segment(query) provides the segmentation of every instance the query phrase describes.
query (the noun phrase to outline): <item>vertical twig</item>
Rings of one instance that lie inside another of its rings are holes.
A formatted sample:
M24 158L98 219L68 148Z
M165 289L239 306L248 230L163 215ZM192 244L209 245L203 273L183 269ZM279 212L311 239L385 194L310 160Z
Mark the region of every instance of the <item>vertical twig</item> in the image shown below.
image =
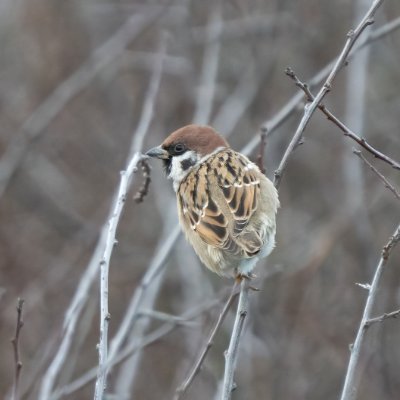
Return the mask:
M367 329L369 325L368 322L371 318L372 309L376 298L379 283L392 250L400 240L400 223L394 233L382 250L382 255L376 268L372 283L368 288L369 292L363 314L355 340L351 349L351 353L345 378L344 386L342 391L341 400L350 400L354 399L357 391L357 383L359 362L360 358L361 348Z
M17 320L15 332L15 336L11 340L13 348L15 365L14 383L13 384L11 400L19 400L19 395L18 391L19 387L19 383L22 366L23 365L20 358L19 343L20 332L24 324L22 317L22 313L23 309L24 299L19 298L17 302Z
M230 400L234 384L234 373L236 366L241 335L246 317L248 312L249 298L248 299L249 291L249 280L243 277L241 284L240 296L239 299L236 316L228 349L225 355L225 366L223 386L221 400Z

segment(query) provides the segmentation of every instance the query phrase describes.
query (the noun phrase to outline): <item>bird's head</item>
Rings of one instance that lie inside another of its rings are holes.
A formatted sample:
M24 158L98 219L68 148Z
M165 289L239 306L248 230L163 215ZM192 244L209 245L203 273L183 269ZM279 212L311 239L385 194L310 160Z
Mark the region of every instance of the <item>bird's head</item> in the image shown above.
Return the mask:
M189 125L181 128L170 134L161 145L151 149L145 154L151 157L159 158L163 161L167 176L173 180L176 191L180 183L190 170L204 161L212 154L224 148L230 147L227 141L212 128L208 126L193 125Z

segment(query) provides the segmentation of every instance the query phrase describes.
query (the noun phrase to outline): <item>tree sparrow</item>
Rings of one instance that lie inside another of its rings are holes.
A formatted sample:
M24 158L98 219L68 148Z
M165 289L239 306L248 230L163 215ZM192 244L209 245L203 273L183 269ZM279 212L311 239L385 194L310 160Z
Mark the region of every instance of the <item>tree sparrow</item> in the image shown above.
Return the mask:
M179 129L166 138L161 145L148 151L145 155L162 159L168 178L172 179L177 198L178 211L180 224L188 240L203 263L212 271L220 275L239 277L251 277L253 268L259 259L268 255L274 247L276 227L275 218L279 203L277 191L270 180L262 173L256 165L243 155L231 149L226 140L209 126L188 125Z

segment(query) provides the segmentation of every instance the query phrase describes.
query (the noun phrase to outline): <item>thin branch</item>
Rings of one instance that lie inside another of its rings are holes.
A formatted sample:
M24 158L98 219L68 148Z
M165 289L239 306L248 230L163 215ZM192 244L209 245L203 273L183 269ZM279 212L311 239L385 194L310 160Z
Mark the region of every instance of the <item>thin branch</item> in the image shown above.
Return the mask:
M328 119L340 128L344 135L350 138L356 142L362 147L372 154L376 158L380 159L390 165L394 168L400 170L400 163L392 159L386 155L376 149L368 143L365 139L361 137L356 134L329 111L325 105L319 103L318 107L327 117ZM287 68L285 72L305 94L307 101L311 102L315 100L314 96L310 90L307 84L306 84L300 80L291 68Z
M214 339L222 324L232 304L234 299L237 295L236 288L236 282L232 289L231 293L224 306L222 310L215 325L212 330L207 342L194 365L189 374L183 382L177 389L173 400L179 400L183 396L190 386L196 376L200 371L206 357L213 344Z
M367 328L376 323L380 323L388 319L395 319L400 316L400 309L389 313L384 313L383 315L373 318L371 318L366 321L365 322L365 327Z
M343 48L334 66L324 84L315 97L313 101L305 106L303 116L291 141L288 146L275 174L274 184L278 189L282 178L283 173L287 165L290 156L301 142L304 131L312 115L325 96L332 89L333 82L339 71L346 62L348 56L354 44L365 29L374 22L373 17L379 6L382 4L383 0L375 0L368 11L359 24L354 30L350 30L347 35L347 39Z
M241 282L241 287L236 316L228 349L225 354L225 366L223 386L221 400L230 400L232 391L234 387L234 373L237 361L239 345L244 324L248 312L249 300L249 281L247 278L243 278Z
M24 299L19 298L17 302L17 320L15 332L15 336L11 340L13 348L15 365L14 383L13 384L11 400L19 400L19 383L21 371L23 365L20 358L19 343L20 332L24 324L22 317L22 313L23 309Z
M142 161L143 157L140 153L144 137L148 129L153 116L154 104L161 80L162 70L162 62L165 52L165 36L161 42L160 57L160 61L156 65L150 80L149 90L146 94L142 112L134 138L132 146L132 151L136 151L127 166L126 170L121 172L121 179L117 197L113 211L108 223L108 230L103 254L100 264L100 309L101 313L100 318L100 337L98 346L99 358L99 362L97 378L95 388L94 400L102 400L105 389L107 378L108 340L108 328L110 319L110 315L108 309L108 282L109 266L112 252L116 242L116 232L119 221L125 202L132 174L137 168L138 163Z
M361 151L354 149L353 148L353 153L363 161L378 177L380 179L383 181L385 187L389 189L395 196L399 201L400 199L400 194L396 189L393 184L390 183L385 176L376 169L363 155Z
M369 292L363 314L354 343L351 349L351 353L345 378L344 386L342 391L341 400L351 400L355 398L357 390L357 375L361 351L361 347L371 318L372 309L374 305L380 281L391 252L400 240L400 223L394 233L390 238L387 244L384 246L380 260L376 268L372 282L369 288Z

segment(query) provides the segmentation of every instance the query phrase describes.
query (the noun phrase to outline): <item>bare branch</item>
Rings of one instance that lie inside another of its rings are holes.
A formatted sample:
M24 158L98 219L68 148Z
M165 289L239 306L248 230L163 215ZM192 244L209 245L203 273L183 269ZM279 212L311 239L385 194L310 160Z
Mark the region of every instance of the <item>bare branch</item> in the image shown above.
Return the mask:
M385 187L389 189L395 196L399 201L400 199L400 194L392 184L388 181L386 177L375 168L363 155L361 151L354 149L353 148L353 153L358 157L383 181Z
M357 374L361 351L361 347L371 318L372 309L375 302L378 288L380 281L391 252L400 240L400 223L389 240L388 243L384 246L380 260L376 268L372 282L369 288L369 292L363 314L353 346L351 348L351 353L345 378L344 386L341 396L341 400L350 400L354 399L357 391Z
M375 13L379 6L382 4L383 0L375 0L368 11L359 24L355 29L348 32L346 42L334 66L324 84L315 97L313 101L305 106L303 116L293 137L287 148L279 166L275 173L274 185L278 188L280 184L284 170L286 167L289 158L293 152L301 142L304 131L312 115L325 96L331 89L334 80L339 71L346 62L348 56L354 44L364 30L374 22L373 19Z
M365 322L365 327L367 328L371 326L373 324L382 322L386 320L387 319L396 319L400 314L400 309L389 313L384 313L383 315L373 318L371 318L366 321Z
M23 366L20 358L19 343L20 332L24 324L22 317L22 313L23 309L24 299L19 298L17 302L17 320L15 332L15 336L11 340L13 348L14 354L15 367L14 382L13 384L11 400L19 400L19 393L18 391L19 387L19 383L22 366Z
M232 391L234 387L234 372L236 367L239 345L244 324L244 322L248 312L249 300L248 298L249 294L249 279L243 278L241 282L241 287L239 301L235 320L234 324L228 349L225 354L225 366L223 387L221 400L230 400Z
M214 339L222 324L231 306L234 299L237 295L236 290L236 283L232 289L231 293L222 310L215 325L212 330L207 342L194 365L189 374L182 384L178 388L175 393L174 400L179 400L183 396L190 386L196 376L200 371L206 357L213 344Z
M105 391L107 376L108 342L108 327L110 319L110 315L108 309L108 279L110 258L114 247L116 243L116 231L126 198L132 174L137 168L138 163L142 161L143 157L140 152L142 147L144 137L150 124L153 114L154 104L160 83L162 72L162 62L165 52L165 39L161 41L160 60L156 65L150 80L149 90L146 94L142 112L134 138L132 146L132 150L136 152L128 164L126 170L121 172L121 179L115 206L108 223L108 229L105 246L102 258L100 262L100 308L101 312L100 319L100 338L98 346L99 356L99 363L98 372L95 389L95 400L101 400Z
M322 104L319 104L318 107L327 117L327 118L341 129L344 135L352 139L369 152L375 157L385 162L390 165L394 168L400 170L400 163L399 163L376 149L372 146L363 138L354 133L350 129L328 110L326 106ZM301 81L300 80L291 68L287 68L285 72L290 78L294 80L295 84L305 93L307 101L313 102L315 98L308 86L308 85Z

